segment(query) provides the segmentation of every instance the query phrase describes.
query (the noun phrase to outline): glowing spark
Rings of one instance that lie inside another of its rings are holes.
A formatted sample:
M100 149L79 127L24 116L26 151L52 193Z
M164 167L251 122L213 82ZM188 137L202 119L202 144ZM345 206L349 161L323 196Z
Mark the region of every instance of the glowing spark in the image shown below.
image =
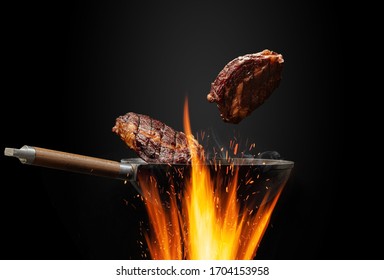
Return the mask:
M238 150L238 144L237 142L234 148L234 155L236 155Z

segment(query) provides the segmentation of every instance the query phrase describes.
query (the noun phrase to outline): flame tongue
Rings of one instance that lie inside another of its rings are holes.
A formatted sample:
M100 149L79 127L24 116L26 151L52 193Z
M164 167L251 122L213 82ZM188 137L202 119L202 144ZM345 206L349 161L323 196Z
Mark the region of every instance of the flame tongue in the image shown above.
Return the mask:
M238 207L236 203L236 185L232 184L229 188L231 192L224 195L218 191L213 189L212 181L209 174L201 164L202 169L193 167L191 181L189 185L187 198L185 202L187 211L188 237L189 259L236 259L236 245L239 239L240 233L237 219L238 211ZM232 181L235 182L237 178Z
M236 186L231 186L231 193L224 211L227 214L221 217L220 213L222 205L221 196L218 188L216 193L208 168L204 163L200 161L193 150L191 151L192 159L192 172L191 177L187 183L186 195L183 205L186 211L187 229L188 238L187 242L189 259L233 259L235 256L231 249L238 238L236 230L237 218L236 195ZM188 101L185 99L184 110L184 130L189 139L192 134L190 125L188 105Z
M270 190L267 190L258 210L247 206L248 197L241 202L245 202L245 206L241 207L238 196L239 182L238 178L239 168L233 165L229 165L230 172L226 171L225 176L221 173L217 172L212 175L208 165L204 164L204 159L198 156L191 142L192 136L189 118L188 103L186 99L184 107L184 128L189 144L191 156L191 171L190 176L186 177L181 176L184 181L184 190L176 191L172 182L175 178L170 178L169 185L165 187L168 198L166 203L162 201L156 179L151 176L139 176L140 185L143 191L143 197L148 214L150 225L150 232L145 235L151 257L155 259L251 259L255 257L257 248L269 222L271 214L281 192L281 187L271 200Z
M186 197L183 205L186 210L186 217L188 228L188 259L236 259L236 250L233 249L239 240L240 232L237 225L238 221L239 208L236 202L236 192L237 172L230 185L226 190L230 190L229 193L221 193L222 184L214 185L215 180L212 180L208 167L196 156L196 152L191 151L192 159L192 174L187 186ZM189 139L192 134L190 125L188 105L188 101L185 99L184 110L184 130Z

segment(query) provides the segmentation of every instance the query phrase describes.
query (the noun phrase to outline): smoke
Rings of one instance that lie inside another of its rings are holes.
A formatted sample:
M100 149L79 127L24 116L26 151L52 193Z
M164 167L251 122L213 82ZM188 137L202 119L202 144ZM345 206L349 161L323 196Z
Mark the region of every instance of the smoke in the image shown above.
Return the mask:
M272 151L256 152L257 144L246 139L244 142L239 135L234 134L230 140L224 141L215 133L213 129L210 128L206 130L200 132L195 136L199 142L203 147L205 151L205 156L207 160L213 159L217 159L240 158L247 158L270 159L282 159L281 155L276 151Z
M281 158L280 154L276 151L266 151L259 153L256 157L256 158L265 159L281 159Z

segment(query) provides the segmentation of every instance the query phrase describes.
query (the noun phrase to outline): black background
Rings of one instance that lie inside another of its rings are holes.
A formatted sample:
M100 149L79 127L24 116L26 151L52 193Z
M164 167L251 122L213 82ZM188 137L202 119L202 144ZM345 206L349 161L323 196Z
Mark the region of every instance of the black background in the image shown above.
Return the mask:
M12 62L6 65L6 82L9 86L2 98L1 124L2 130L2 147L20 148L24 144L116 160L135 156L111 130L116 117L130 111L149 115L181 131L184 99L188 96L192 130L197 131L212 129L225 145L234 134L257 144L257 151L277 150L284 159L295 161L295 168L278 204L257 255L258 259L369 259L377 257L379 231L377 222L370 221L375 205L363 204L368 195L349 179L357 174L357 169L345 169L344 97L343 69L335 58L343 46L340 38L343 31L338 19L339 13L333 6L323 1L234 1L230 4L225 3L165 2L100 1L27 4L7 9L12 19L4 33L7 58ZM15 159L1 156L1 239L4 245L0 251L0 259L121 259L140 258L138 225L142 211L139 205L131 206L137 191L119 181L22 165ZM205 101L210 84L225 64L237 56L260 51L267 48L283 54L285 61L282 83L267 102L237 126L221 122L216 106ZM360 200L353 201L356 191Z

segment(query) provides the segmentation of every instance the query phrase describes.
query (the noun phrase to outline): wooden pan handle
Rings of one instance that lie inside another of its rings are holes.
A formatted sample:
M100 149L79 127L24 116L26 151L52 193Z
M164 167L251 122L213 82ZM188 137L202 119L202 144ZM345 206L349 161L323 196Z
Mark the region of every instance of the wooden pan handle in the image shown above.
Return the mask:
M52 168L75 172L108 177L117 177L120 172L120 162L75 154L52 150L38 147L34 147L36 153L35 158L33 165L35 165Z
M141 164L125 163L98 158L80 155L76 154L53 150L37 147L25 146L20 149L8 148L5 149L4 154L7 156L17 157L22 163L56 169L99 176L116 178L124 180L136 180L137 167Z

